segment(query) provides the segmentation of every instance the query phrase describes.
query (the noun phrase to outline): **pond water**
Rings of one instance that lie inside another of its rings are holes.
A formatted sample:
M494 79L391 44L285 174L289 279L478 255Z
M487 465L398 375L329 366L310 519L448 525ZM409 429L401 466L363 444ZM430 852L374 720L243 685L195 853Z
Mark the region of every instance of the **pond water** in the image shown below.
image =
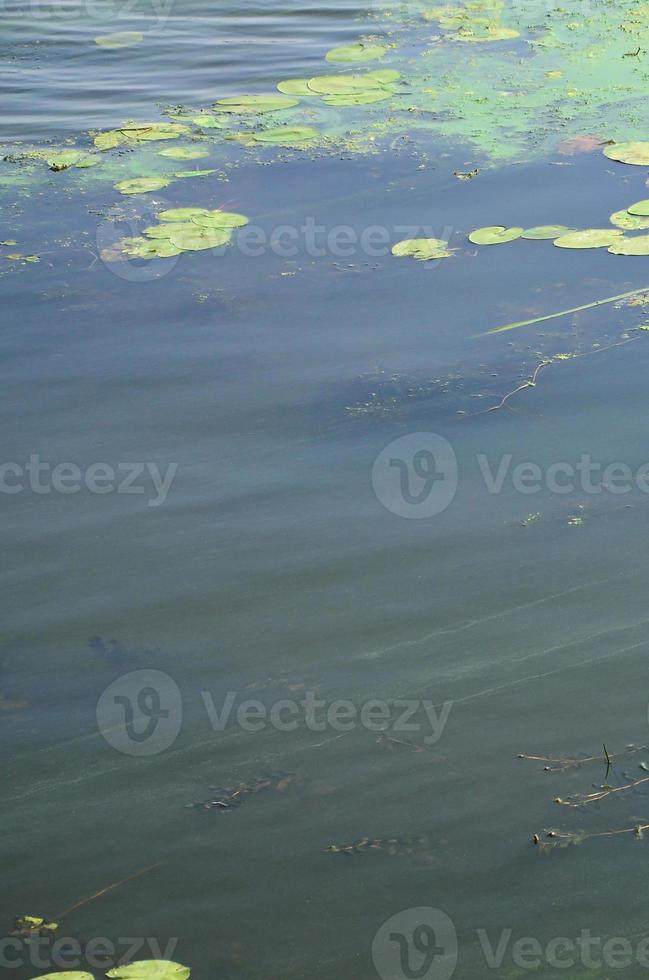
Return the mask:
M602 27L602 5L485 2L440 9L413 4L184 2L8 2L2 6L2 381L3 632L1 658L3 937L17 915L44 916L86 953L67 957L49 940L2 944L2 972L18 980L76 968L99 978L118 959L170 958L204 980L349 977L394 980L541 976L636 977L646 969L645 843L635 828L649 822L649 802L643 783L576 807L554 802L642 780L648 745L647 405L649 274L647 259L520 239L486 248L466 238L483 225L610 228L609 216L646 197L647 170L606 157L607 141L642 138L643 31L624 0L606 7L626 25L609 39L610 88L591 69L579 91L534 89L532 72L573 72ZM274 93L281 80L383 69L401 72L392 101L346 106L308 97L284 112L212 115L176 140L137 141L95 151L93 136L143 121L188 124L219 98ZM121 243L176 207L223 209L250 219L225 245L146 259L123 254ZM453 254L427 262L390 254L394 243L421 236L445 240ZM317 129L306 145L261 145L239 137L289 125ZM387 48L370 64L326 61L326 52L361 40ZM144 194L120 194L116 181L209 168ZM101 160L97 167L51 170L43 158L74 147ZM626 299L501 333L491 329L632 292ZM181 164L158 152L173 142L206 152ZM446 88L482 74L485 86L442 102ZM103 938L114 949L103 964L90 960L87 943ZM142 36L129 46L105 47L94 38L126 32ZM565 835L629 831L561 848ZM517 758L521 755L596 761L576 766ZM466 31L495 35L472 44Z

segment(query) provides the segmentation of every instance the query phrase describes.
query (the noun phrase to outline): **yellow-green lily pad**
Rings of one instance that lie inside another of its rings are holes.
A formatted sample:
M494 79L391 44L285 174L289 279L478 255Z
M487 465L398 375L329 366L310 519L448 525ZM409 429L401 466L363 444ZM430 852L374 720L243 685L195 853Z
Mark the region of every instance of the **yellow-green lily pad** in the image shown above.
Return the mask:
M107 976L113 980L188 980L190 973L190 969L180 964L163 960L148 960L135 962L125 966L119 966L108 971Z
M144 122L142 123L127 123L122 128L99 133L94 139L94 144L98 149L105 150L123 146L133 145L142 142L161 140L174 139L191 132L191 128L183 124L167 122Z
M527 240L552 240L557 238L572 231L569 227L558 225L547 225L545 226L537 226L525 229L520 237Z
M334 94L322 96L322 100L325 104L333 106L349 106L373 104L390 98L392 93L384 89L373 89L365 92L361 92L344 94Z
M319 95L345 95L366 92L373 89L380 90L385 83L377 78L375 74L369 73L358 75L349 74L316 76L307 81L310 91Z
M87 972L79 971L61 971L39 976L37 980L94 980L93 976Z
M195 217L199 215L205 215L210 213L209 209L197 207L186 207L182 208L165 209L155 215L160 221L167 222L186 222L190 221Z
M142 237L124 238L120 244L124 252L128 255L132 257L147 259L173 257L181 253L182 249L172 244L169 239L161 239L151 240Z
M611 214L609 221L616 227L628 231L637 231L649 228L649 217L642 217L630 214L625 209Z
M448 249L448 242L440 239L430 238L421 238L404 240L394 245L391 250L392 254L399 257L411 257L421 261L428 261L434 259L439 259L452 256L453 252Z
M383 58L387 52L388 48L381 45L365 45L361 43L354 44L337 47L329 51L326 56L326 60L331 62L350 63L364 62Z
M487 226L475 230L469 234L468 238L473 244L480 245L491 245L510 242L521 237L524 230L522 227L515 227L507 228L504 226Z
M556 247L574 249L583 249L607 247L614 244L623 235L622 231L615 229L588 229L584 230L571 232L556 239L554 243Z
M649 214L649 200L645 199L632 205L627 209L630 215L647 217Z
M277 86L278 91L286 95L303 96L313 96L313 92L309 88L309 79L289 79L280 82Z
M216 210L194 215L190 220L193 224L203 228L226 229L231 229L245 226L249 223L249 219L244 215L236 213Z
M170 240L171 235L176 231L181 231L192 227L190 222L162 222L162 223L144 228L143 233L148 239L165 239Z
M645 256L649 255L649 235L643 235L630 238L622 238L611 245L608 250L611 254L622 255L626 255Z
M286 145L291 146L310 142L317 138L319 134L317 130L308 126L302 126L298 127L280 127L252 133L251 135L255 142L264 143L275 145Z
M122 180L113 186L124 195L134 195L147 193L162 189L170 184L170 179L163 177L143 177Z
M205 169L201 170L195 170L179 171L174 173L173 177L182 179L187 178L209 176L217 171L214 169Z
M603 152L606 157L615 161L632 165L649 166L649 142L638 141L634 142L628 142L618 143L605 147Z
M201 228L194 224L190 227L173 231L170 237L171 244L184 251L196 251L219 247L228 243L231 237L228 230L217 228Z
M158 151L159 155L176 160L190 160L203 158L208 156L209 152L204 149L189 147L178 147L174 146Z
M298 105L298 100L281 95L242 95L244 96L221 98L214 104L214 108L217 112L240 114L258 114L288 109Z
M138 32L117 32L111 34L95 37L95 43L102 47L112 49L117 49L135 45L143 41L144 37L142 33Z

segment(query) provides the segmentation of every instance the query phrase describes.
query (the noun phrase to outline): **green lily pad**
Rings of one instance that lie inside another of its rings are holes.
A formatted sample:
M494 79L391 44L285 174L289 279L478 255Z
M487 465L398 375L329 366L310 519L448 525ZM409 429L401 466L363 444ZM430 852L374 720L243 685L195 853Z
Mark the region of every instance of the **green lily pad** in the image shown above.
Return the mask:
M230 240L230 233L226 229L214 228L201 228L194 224L190 228L173 231L170 237L171 244L184 251L194 251L215 248L227 244Z
M622 231L615 229L589 229L585 230L571 232L556 239L554 243L556 247L573 249L598 248L613 245L616 241L622 237Z
M193 224L203 228L224 229L231 229L245 226L249 223L249 219L244 215L236 213L221 211L216 209L203 214L195 215L190 219Z
M452 256L453 252L448 249L448 242L439 239L431 238L414 239L404 240L394 245L391 250L392 254L399 257L411 257L421 261L428 261L434 259L439 259Z
M303 96L312 96L313 92L309 88L309 79L288 79L278 83L277 88L280 92L286 95Z
M221 129L225 128L224 122L213 115L205 113L192 117L191 120L194 124L202 128L210 128Z
M137 961L126 966L116 967L107 972L107 976L113 980L186 980L190 975L190 969L180 964L163 960Z
M503 226L488 226L474 230L468 237L473 244L482 245L491 245L509 242L519 238L522 236L524 229L520 227L507 228Z
M275 145L286 145L291 146L310 142L318 138L319 134L317 130L308 126L303 126L299 127L280 127L258 132L251 134L255 142L264 143Z
M528 240L548 240L555 239L574 230L565 226L557 225L548 225L546 226L536 226L523 231L521 238Z
M182 250L171 243L169 239L150 240L142 237L124 238L119 244L123 250L128 256L146 259L173 257L180 254Z
M62 971L39 976L38 980L94 980L91 974L81 971Z
M177 231L182 231L192 227L191 222L162 222L162 223L144 228L143 233L148 239L163 239L170 240L172 234Z
M401 74L399 71L392 69L376 69L367 72L362 76L365 80L369 79L382 85L390 84L395 82L401 78Z
M615 161L633 165L649 166L649 142L625 142L618 143L605 147L603 152L606 157Z
M113 186L124 195L133 195L146 193L162 189L171 183L170 178L160 177L143 177L122 180Z
M230 97L217 100L213 107L217 112L240 114L258 114L287 109L298 105L298 100L281 95L247 95L235 97Z
M179 208L167 209L155 214L160 221L167 222L186 222L190 221L195 217L199 215L206 215L211 213L208 208L192 207Z
M642 217L630 214L625 209L612 214L609 220L615 226L626 231L637 231L649 228L649 217Z
M166 148L158 151L159 155L165 156L175 160L192 160L207 157L209 154L208 150L190 147L177 147Z
M54 171L61 171L71 167L82 168L86 168L94 166L101 162L98 157L76 150L68 149L57 152L49 153L46 157L46 162L49 168Z
M643 235L630 238L622 238L609 246L608 250L611 254L622 255L626 255L645 256L649 255L649 235Z
M346 74L317 76L309 79L308 84L310 91L319 95L334 95L338 94L345 95L359 93L365 93L373 89L381 90L385 83L378 79L373 72L360 75Z
M379 59L385 56L388 50L387 47L380 45L365 45L361 43L358 43L335 48L329 51L326 56L326 60L331 62L350 63L364 62Z
M218 171L214 169L206 169L202 170L197 170L179 171L174 173L173 177L182 179L187 178L208 176Z
M361 92L345 94L334 94L322 96L322 100L325 104L333 106L343 106L365 105L380 102L390 98L391 94L388 90L374 89L366 92Z
M630 215L647 217L649 214L649 200L645 199L630 206L627 210Z
M118 32L116 33L95 37L95 43L103 48L115 49L127 47L135 45L143 41L144 37L142 33L138 32Z
M111 130L99 134L94 138L94 143L97 148L104 150L151 141L173 139L191 132L191 128L183 124L166 122L127 123L120 129Z

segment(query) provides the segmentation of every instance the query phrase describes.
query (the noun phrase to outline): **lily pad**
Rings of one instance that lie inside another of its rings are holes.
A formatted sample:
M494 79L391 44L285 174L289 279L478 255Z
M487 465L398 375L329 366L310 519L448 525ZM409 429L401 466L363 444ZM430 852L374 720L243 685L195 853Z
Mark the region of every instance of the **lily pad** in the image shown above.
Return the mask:
M215 248L227 244L230 240L230 233L226 229L214 228L201 228L195 225L186 229L179 229L171 233L170 240L172 245L184 251L194 251Z
M380 45L365 45L361 43L348 45L334 48L327 53L326 60L331 62L350 63L364 62L379 59L385 56L388 50L387 47Z
M107 976L113 980L186 980L190 975L190 969L173 961L157 960L135 962L125 966L116 967L107 972Z
M94 144L98 149L105 150L123 146L133 145L142 142L161 140L174 139L191 132L191 128L183 124L166 122L127 123L122 128L99 133L94 139Z
M322 100L325 104L333 106L348 106L372 104L383 101L391 97L390 91L379 89L373 89L365 92L361 92L344 94L334 94L322 96Z
M521 33L516 30L500 26L496 24L490 24L481 29L474 27L462 28L454 34L449 35L449 38L454 41L460 41L468 43L475 43L499 41L513 39L519 37Z
M162 222L162 223L144 228L143 234L150 239L165 239L170 240L172 234L176 231L181 231L192 227L190 222Z
M649 217L649 200L645 199L630 206L627 210L630 215L640 216Z
M623 236L622 231L615 229L589 229L585 230L571 232L556 239L554 243L556 247L575 249L600 248L612 245Z
M221 129L225 128L225 123L213 115L206 113L202 113L202 114L192 117L191 120L194 124L202 128L210 128Z
M113 186L124 195L133 195L146 193L162 189L171 183L170 178L160 177L143 177L122 180Z
M288 79L278 83L277 88L280 92L286 95L305 96L312 96L313 92L309 88L309 79Z
M218 112L240 114L257 114L288 109L298 105L298 100L281 95L245 95L241 96L218 99L213 108Z
M98 157L76 150L69 149L48 154L46 158L46 162L49 168L53 171L61 171L71 167L82 168L88 168L98 164L102 161Z
M173 257L180 254L182 250L171 243L169 239L150 240L142 237L124 238L119 244L123 250L128 256L146 259Z
M79 971L62 971L39 976L37 980L94 980L93 976L87 972Z
M302 126L300 127L280 127L263 131L257 132L252 135L255 142L264 143L275 145L284 145L291 146L310 142L319 137L318 130L308 126Z
M428 261L434 259L439 259L452 256L453 252L448 249L448 242L439 239L431 238L414 239L404 240L394 245L391 250L394 256L403 257L411 257L421 261Z
M649 235L643 235L630 238L622 238L612 244L608 250L611 254L645 256L649 255Z
M385 83L376 77L375 72L358 75L349 74L316 76L308 80L308 86L310 91L320 95L351 94L364 93L372 89L381 89Z
M504 226L488 226L474 230L468 237L473 244L482 245L491 245L509 242L519 238L522 236L524 229L520 227L515 227L507 228Z
M195 215L190 219L193 224L203 228L226 229L231 229L245 226L249 223L249 219L244 215L236 213L221 211L216 209L203 214Z
M521 238L528 240L551 240L568 233L574 230L565 226L557 225L549 225L545 226L536 226L523 231Z
M186 178L197 177L201 177L211 175L217 171L214 169L203 169L205 170L179 171L174 173L173 177L182 179Z
M208 150L190 147L174 147L176 146L159 150L158 154L176 160L192 160L207 157L209 154Z
M605 147L603 152L606 157L615 161L633 165L649 166L649 142L624 142L615 144Z
M209 209L197 207L187 207L183 208L176 208L163 210L155 215L160 221L167 222L186 222L191 221L195 216L210 214Z
M649 228L649 217L642 217L630 214L625 209L612 214L609 220L615 226L626 231L634 231L643 230Z
M135 45L143 41L144 37L142 33L138 32L118 32L110 34L96 37L94 42L103 48L115 49L127 47Z

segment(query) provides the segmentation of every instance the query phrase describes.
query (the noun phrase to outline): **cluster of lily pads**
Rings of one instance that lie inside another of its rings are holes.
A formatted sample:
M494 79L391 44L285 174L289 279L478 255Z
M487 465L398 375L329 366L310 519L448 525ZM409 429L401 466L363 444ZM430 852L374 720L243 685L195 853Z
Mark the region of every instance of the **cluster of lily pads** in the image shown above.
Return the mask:
M245 226L249 219L242 214L198 207L183 207L163 210L156 215L158 223L144 228L143 236L122 238L113 249L105 249L101 256L108 261L124 256L147 259L174 257L186 251L199 251L221 247L229 243L234 229Z
M637 231L649 229L649 200L642 200L622 210L613 213L609 220L614 227L577 230L560 225L537 226L526 229L522 227L489 226L476 229L468 235L469 241L477 245L492 245L510 242L520 238L531 240L552 240L556 247L570 249L586 249L606 247L611 254L622 255L649 255L649 234L632 236L624 235L628 231Z
M189 968L173 961L165 960L144 960L134 962L128 965L116 967L108 971L105 975L112 980L188 980L191 972ZM93 974L83 971L62 971L40 976L37 980L94 980Z

